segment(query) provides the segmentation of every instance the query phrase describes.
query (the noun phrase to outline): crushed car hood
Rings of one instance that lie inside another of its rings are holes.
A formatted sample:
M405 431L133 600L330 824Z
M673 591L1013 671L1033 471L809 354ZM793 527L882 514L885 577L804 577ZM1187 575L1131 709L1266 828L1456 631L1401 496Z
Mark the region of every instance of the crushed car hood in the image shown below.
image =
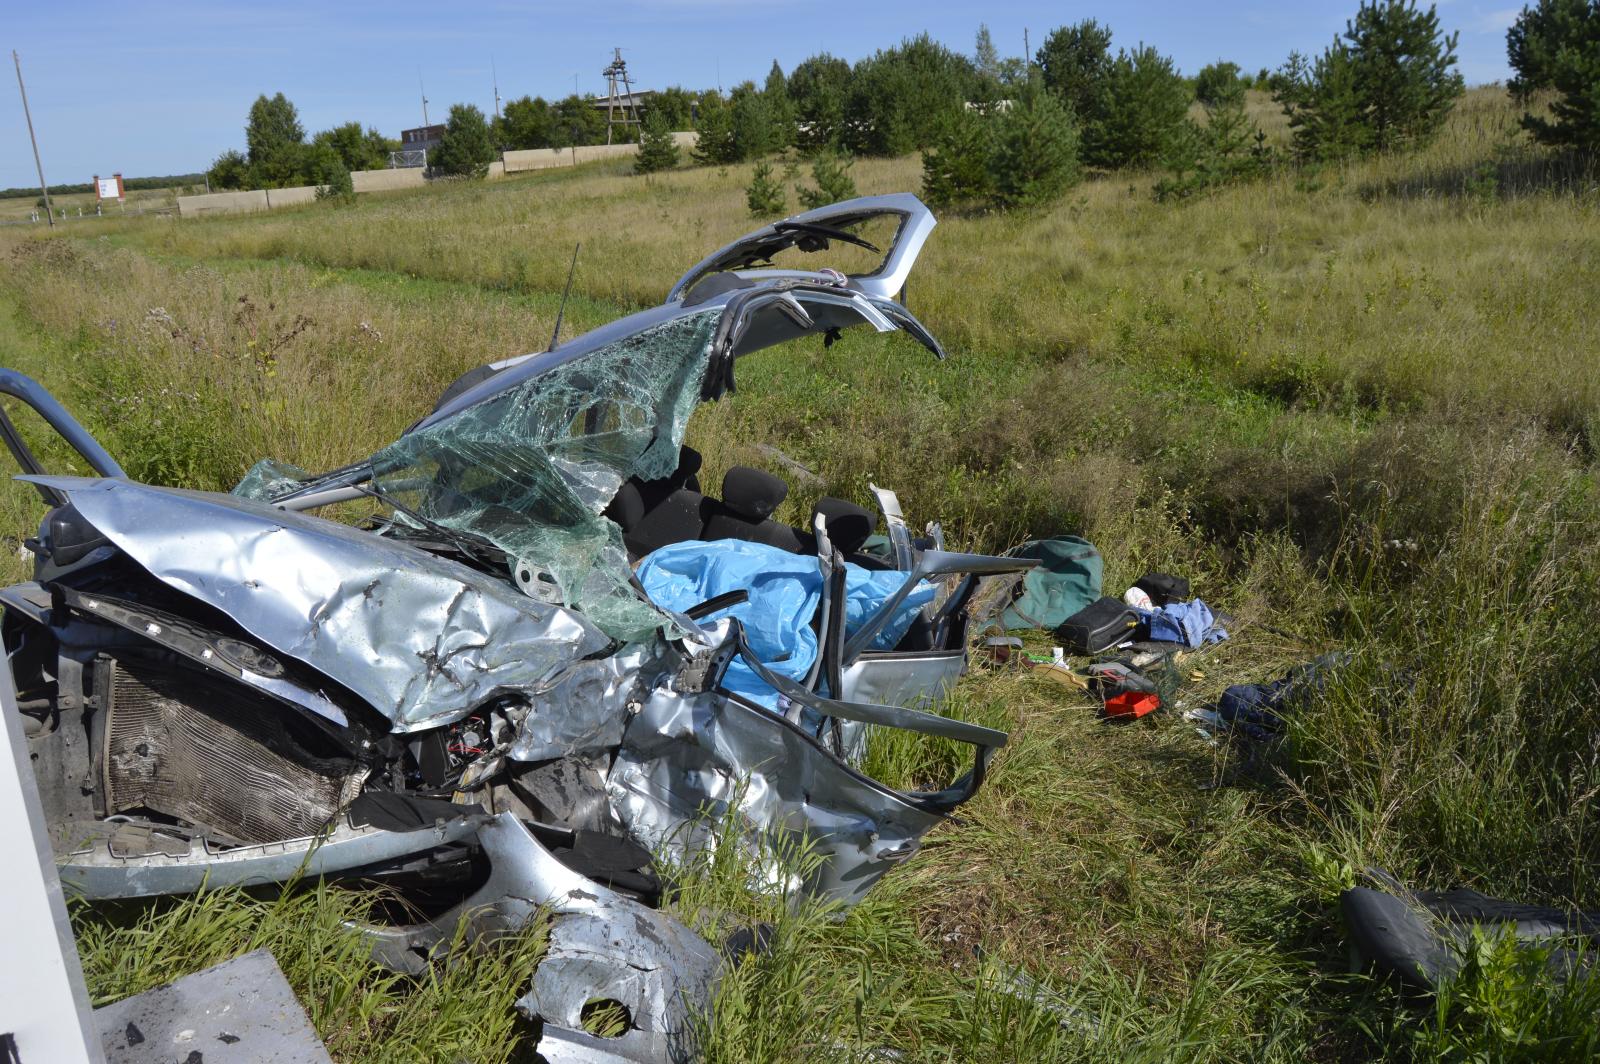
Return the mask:
M448 723L503 692L544 692L560 682L581 660L604 652L612 642L578 613L528 598L506 583L415 548L331 521L225 495L158 487L111 479L26 477L66 495L81 515L123 552L164 584L219 609L267 645L337 680L390 719L399 733Z

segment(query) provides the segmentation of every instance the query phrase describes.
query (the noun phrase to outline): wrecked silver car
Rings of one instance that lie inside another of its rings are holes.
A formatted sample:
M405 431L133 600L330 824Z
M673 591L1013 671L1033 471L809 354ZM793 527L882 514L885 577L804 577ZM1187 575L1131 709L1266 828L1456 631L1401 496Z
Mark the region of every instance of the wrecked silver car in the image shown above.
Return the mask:
M5 647L64 884L90 899L126 898L315 875L423 886L437 902L430 922L371 932L389 963L416 969L463 915L479 929L519 926L542 908L554 915L550 951L521 1006L543 1022L541 1054L606 1052L623 1059L677 1059L689 1053L685 1008L705 1003L721 963L719 952L662 912L652 858L683 859L730 829L752 837L803 836L821 859L804 881L786 881L778 865L753 869L752 883L855 901L976 789L1005 734L933 712L965 664L969 610L983 582L1033 563L943 551L936 526L914 537L891 492L877 491L887 549L867 553L878 517L848 500L818 499L806 529L771 519L788 486L760 469L731 468L717 496L703 490L684 431L695 407L733 388L736 359L767 347L860 324L905 333L942 358L933 338L896 299L935 220L911 194L856 199L771 224L705 259L678 281L665 303L538 352L467 373L402 437L367 459L319 476L265 460L229 495L137 484L46 392L19 374L0 371L0 390L35 408L99 476L49 476L2 412L0 433L49 509L34 540L35 579L0 591ZM762 628L743 588L691 604L652 600L634 568L664 550L734 543L779 553L814 590L798 620L812 653L802 666L761 657ZM901 729L971 745L971 769L936 791L895 791L858 768L873 729ZM882 259L859 274L776 267L779 252L820 254L843 245ZM580 1030L578 1009L595 998L621 1002L631 1027L620 1039L597 1039ZM312 515L320 506L370 498L381 513L360 527ZM860 234L871 224L892 233L883 252ZM862 606L863 572L883 594ZM737 667L754 679L737 690L726 679Z

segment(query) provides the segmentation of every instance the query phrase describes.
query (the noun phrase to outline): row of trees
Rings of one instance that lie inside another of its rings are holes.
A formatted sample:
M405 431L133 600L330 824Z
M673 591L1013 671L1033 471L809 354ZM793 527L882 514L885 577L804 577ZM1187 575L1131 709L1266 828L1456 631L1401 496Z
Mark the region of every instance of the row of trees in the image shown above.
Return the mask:
M383 136L375 129L353 121L317 133L308 142L295 105L280 92L270 98L263 94L251 106L245 131L246 151L228 150L218 157L206 175L213 189L280 188L312 184L342 188L348 185L350 171L386 167L389 152L400 147L397 142Z
M762 85L747 80L727 94L670 88L656 95L644 115L643 173L678 164L671 130L697 129L696 162L725 166L793 149L808 157L924 153L925 193L936 202L983 202L1006 206L1045 201L1071 186L1083 169L1165 168L1172 172L1161 192L1182 194L1258 172L1278 160L1244 111L1247 88L1266 89L1289 117L1294 157L1312 163L1421 145L1438 132L1465 85L1456 67L1456 35L1443 33L1435 8L1419 9L1415 0L1364 0L1343 34L1315 58L1294 52L1281 68L1248 76L1235 62L1217 61L1188 78L1152 46L1112 49L1112 32L1092 19L1052 31L1032 58L1003 57L981 26L972 56L960 54L922 34L852 64L823 52L786 74L775 62ZM1595 150L1600 141L1600 0L1539 0L1520 14L1507 39L1519 99L1548 91L1554 96L1548 115L1529 115L1523 122L1540 142ZM214 188L331 184L352 170L383 166L395 143L353 121L306 139L293 105L281 94L259 98L251 108L244 152L224 152L209 174ZM606 117L588 98L575 95L553 102L527 96L511 101L493 122L471 105L452 106L443 142L429 162L444 173L480 173L498 150L579 145L605 141Z

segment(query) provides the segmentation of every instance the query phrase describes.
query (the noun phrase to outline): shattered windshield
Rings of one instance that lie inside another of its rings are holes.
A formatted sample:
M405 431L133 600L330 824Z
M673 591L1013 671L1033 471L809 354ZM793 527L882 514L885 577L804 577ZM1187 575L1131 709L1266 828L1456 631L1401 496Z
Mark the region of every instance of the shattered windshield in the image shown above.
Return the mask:
M629 476L651 481L667 476L676 468L687 422L696 406L721 308L676 317L538 375L401 438L372 457L373 488L427 522L489 541L513 559L512 574L529 595L579 609L606 633L620 640L641 639L665 619L634 590L620 530L600 513Z

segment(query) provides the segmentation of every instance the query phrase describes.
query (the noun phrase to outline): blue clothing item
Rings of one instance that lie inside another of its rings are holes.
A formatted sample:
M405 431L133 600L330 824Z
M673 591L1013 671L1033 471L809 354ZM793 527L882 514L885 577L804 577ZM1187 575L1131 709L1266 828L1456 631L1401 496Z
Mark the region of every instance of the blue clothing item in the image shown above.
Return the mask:
M750 600L710 615L738 617L757 656L770 670L802 682L818 655L818 640L810 625L821 600L823 582L816 557L794 554L773 546L740 540L678 542L656 550L641 561L636 574L651 599L664 608L681 612L724 593L747 589ZM906 574L896 571L874 571L846 562L845 634L858 630L904 582ZM871 644L872 649L891 649L899 642L922 607L932 600L936 588L925 582L912 590ZM778 694L737 657L725 674L722 686L768 708L776 709Z
M1330 675L1349 664L1353 657L1348 652L1335 652L1320 656L1308 663L1292 668L1281 679L1263 684L1234 685L1226 688L1215 708L1223 723L1255 740L1266 740L1281 731L1285 714L1300 708L1323 690Z
M1216 621L1210 608L1199 598L1186 603L1171 603L1154 610L1142 609L1137 611L1148 626L1151 640L1181 643L1190 648L1197 648L1206 643L1216 643L1228 638L1228 633Z

